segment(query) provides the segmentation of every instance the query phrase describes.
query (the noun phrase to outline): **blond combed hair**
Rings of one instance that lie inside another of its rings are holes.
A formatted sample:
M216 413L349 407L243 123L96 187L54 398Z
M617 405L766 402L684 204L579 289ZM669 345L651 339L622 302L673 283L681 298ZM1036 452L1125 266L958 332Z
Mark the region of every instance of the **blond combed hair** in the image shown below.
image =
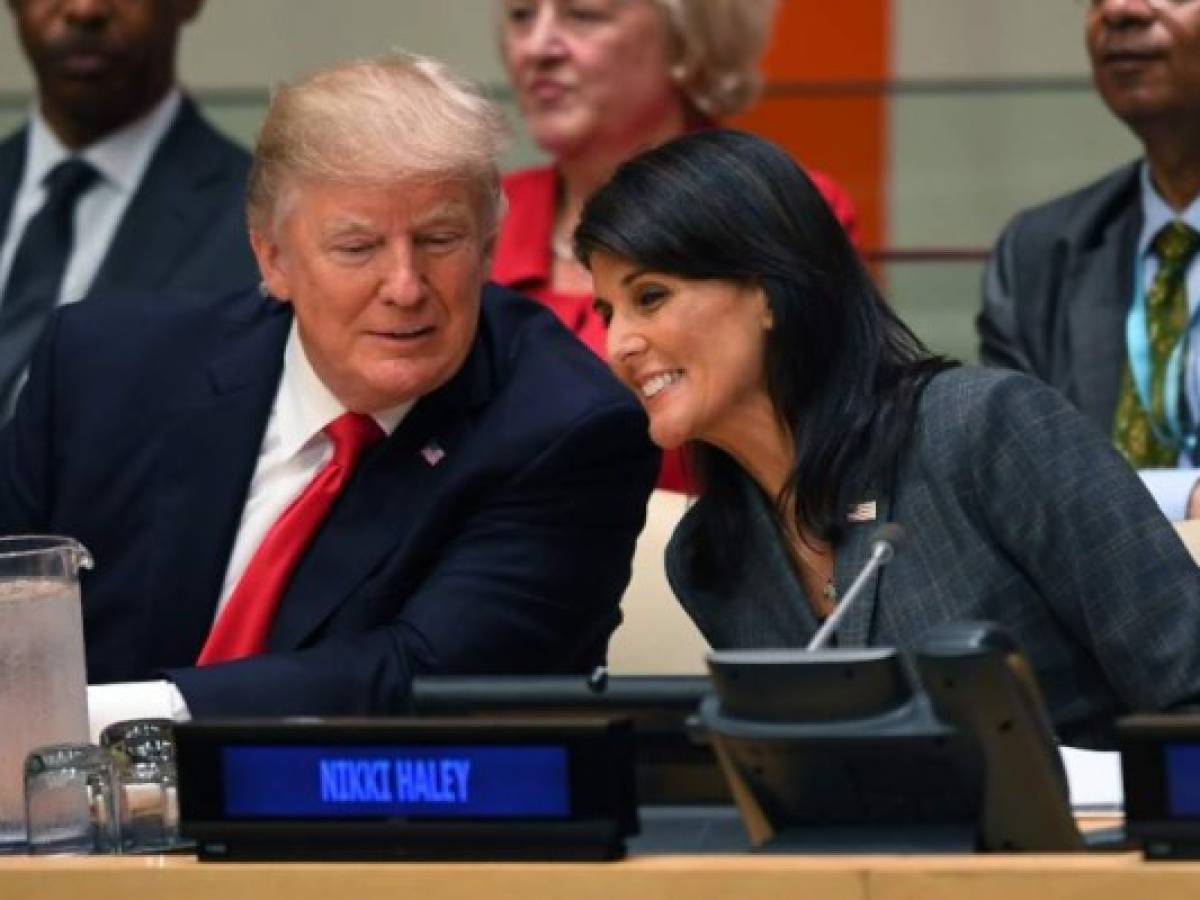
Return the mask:
M757 99L763 86L759 63L769 41L778 0L654 0L666 13L680 52L676 79L681 89L698 111L711 118L721 118L741 112Z
M264 233L272 231L286 210L289 191L303 181L381 185L412 179L461 179L471 185L478 198L484 231L493 234L504 209L498 162L508 140L503 115L474 84L433 59L395 51L384 56L335 64L275 89L257 139L248 183L247 214L250 229Z

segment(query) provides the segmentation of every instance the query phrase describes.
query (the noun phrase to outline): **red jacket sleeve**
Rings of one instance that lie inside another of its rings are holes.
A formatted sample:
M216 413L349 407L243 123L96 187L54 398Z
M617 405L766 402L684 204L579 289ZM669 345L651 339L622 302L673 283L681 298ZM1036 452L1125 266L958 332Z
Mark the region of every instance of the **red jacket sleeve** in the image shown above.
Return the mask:
M848 192L832 178L824 173L816 170L806 169L807 173L841 224L855 247L861 250L861 238L858 225L857 213L853 202Z

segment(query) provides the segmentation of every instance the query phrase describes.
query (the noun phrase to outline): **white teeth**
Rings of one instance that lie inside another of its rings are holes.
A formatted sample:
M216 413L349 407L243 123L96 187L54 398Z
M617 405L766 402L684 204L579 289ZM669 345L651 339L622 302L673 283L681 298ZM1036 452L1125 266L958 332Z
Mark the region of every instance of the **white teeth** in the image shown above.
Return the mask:
M642 383L641 388L644 397L648 399L653 397L664 389L680 380L683 374L681 370L675 370L658 374L648 379Z

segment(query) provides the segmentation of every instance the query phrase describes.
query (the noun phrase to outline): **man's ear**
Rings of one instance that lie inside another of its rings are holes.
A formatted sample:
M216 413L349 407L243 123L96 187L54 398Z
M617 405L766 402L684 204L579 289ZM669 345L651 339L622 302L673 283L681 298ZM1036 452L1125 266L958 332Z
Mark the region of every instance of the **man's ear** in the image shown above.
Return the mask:
M256 258L263 285L269 294L279 300L286 302L290 300L291 293L285 264L280 246L273 238L258 230L251 230L250 235L251 248Z
M754 287L755 296L753 301L759 305L760 324L765 331L771 331L774 326L774 315L772 310L764 288L760 284Z

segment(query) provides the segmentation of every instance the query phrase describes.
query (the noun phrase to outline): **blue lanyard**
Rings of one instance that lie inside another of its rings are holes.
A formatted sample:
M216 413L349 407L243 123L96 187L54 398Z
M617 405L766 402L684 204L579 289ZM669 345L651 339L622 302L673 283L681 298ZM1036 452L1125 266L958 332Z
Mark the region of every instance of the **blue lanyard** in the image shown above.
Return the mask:
M1133 383L1140 403L1148 418L1157 440L1161 443L1172 446L1194 457L1198 441L1196 433L1184 434L1179 415L1182 365L1188 350L1190 332L1200 321L1200 305L1191 313L1186 327L1169 355L1164 384L1164 410L1166 418L1166 434L1151 412L1151 352L1149 343L1143 263L1140 257L1135 264L1133 302L1126 323L1126 336Z

